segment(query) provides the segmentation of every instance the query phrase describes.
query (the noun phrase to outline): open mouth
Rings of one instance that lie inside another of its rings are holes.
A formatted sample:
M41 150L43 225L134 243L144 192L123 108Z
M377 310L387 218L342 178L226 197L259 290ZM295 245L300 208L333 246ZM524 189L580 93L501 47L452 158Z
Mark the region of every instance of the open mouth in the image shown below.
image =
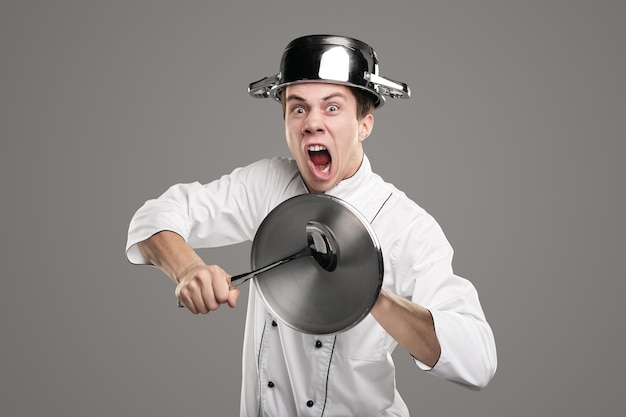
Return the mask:
M323 146L319 145L310 145L308 151L309 157L315 169L318 174L327 174L330 170L331 163L332 159L330 154L327 149Z

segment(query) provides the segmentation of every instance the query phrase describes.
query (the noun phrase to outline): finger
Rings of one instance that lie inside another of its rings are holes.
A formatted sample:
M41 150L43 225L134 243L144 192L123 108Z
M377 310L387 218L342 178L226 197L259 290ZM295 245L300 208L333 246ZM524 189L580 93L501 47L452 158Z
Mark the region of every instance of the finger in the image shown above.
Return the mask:
M231 288L230 283L230 277L224 273L215 278L213 282L213 290L215 299L217 303L222 304L227 303L230 297L230 292Z
M229 306L229 307L234 308L240 295L240 291L238 287L232 287L229 292L229 294L227 302Z
M219 302L216 300L213 288L211 284L204 286L201 290L200 294L201 298L201 302L206 309L206 313L216 310L219 306Z
M206 309L202 300L202 297L197 296L198 288L192 283L188 283L184 285L182 284L179 285L180 289L177 290L179 294L178 297L181 302L191 313L196 314L202 313Z
M214 309L210 301L212 296L210 294L206 295L204 287L196 289L192 295L192 299L197 310L198 314L207 314Z
M175 290L175 295L177 299L177 306L180 308L186 308L191 311L193 307L192 303L189 299L185 302L182 298L186 298L182 293L182 284L179 283L176 287Z
M183 295L181 295L180 302L183 306L187 308L187 310L194 314L198 314L198 311L191 297Z
M177 285L175 289L175 296L177 300L177 306L180 308L186 307L185 306L181 299L179 285Z
M209 279L201 273L198 273L188 282L183 290L181 290L181 294L186 289L187 290L195 308L194 314L207 314L215 308L214 296L212 292L210 279Z

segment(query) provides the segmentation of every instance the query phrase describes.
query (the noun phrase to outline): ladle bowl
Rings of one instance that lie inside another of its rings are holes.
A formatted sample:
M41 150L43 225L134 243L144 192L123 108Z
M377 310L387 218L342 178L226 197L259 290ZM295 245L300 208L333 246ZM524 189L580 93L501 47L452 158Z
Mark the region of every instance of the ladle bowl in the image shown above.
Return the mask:
M299 258L309 256L313 257L324 270L331 272L337 268L338 248L335 240L331 232L326 225L314 220L309 220L305 227L308 244L299 251L291 255L250 272L231 277L231 286L237 287L253 277Z

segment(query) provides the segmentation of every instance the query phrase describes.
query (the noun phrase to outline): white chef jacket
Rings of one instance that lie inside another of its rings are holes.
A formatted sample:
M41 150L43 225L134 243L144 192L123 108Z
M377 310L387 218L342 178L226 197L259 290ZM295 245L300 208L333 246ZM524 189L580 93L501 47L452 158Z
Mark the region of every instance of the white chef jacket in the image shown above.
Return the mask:
M340 334L320 336L300 333L283 324L268 312L255 287L250 285L242 364L241 416L409 416L408 409L396 389L394 365L391 354L398 343L369 315L354 327ZM466 279L454 275L451 265L453 250L433 217L393 186L372 172L369 159L365 156L358 173L326 192L349 203L362 213L370 223L380 243L384 264L384 288L431 310L442 353L433 369L414 359L418 367L442 378L476 389L484 388L495 373L497 360L493 334L486 320L474 286ZM135 245L161 230L178 232L192 247L217 247L253 239L258 226L272 209L288 198L308 192L292 159L270 158L239 168L216 181L203 185L196 183L175 185L157 199L148 201L137 211L130 224L127 245L127 257L132 264L148 263Z

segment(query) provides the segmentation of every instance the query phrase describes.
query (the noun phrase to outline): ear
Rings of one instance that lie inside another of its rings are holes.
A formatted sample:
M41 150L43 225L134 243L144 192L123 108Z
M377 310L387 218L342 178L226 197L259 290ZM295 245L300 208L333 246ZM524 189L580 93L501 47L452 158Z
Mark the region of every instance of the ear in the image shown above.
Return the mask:
M362 142L370 135L373 128L374 122L374 117L372 113L368 113L367 115L362 118L358 121L359 125L359 141Z

